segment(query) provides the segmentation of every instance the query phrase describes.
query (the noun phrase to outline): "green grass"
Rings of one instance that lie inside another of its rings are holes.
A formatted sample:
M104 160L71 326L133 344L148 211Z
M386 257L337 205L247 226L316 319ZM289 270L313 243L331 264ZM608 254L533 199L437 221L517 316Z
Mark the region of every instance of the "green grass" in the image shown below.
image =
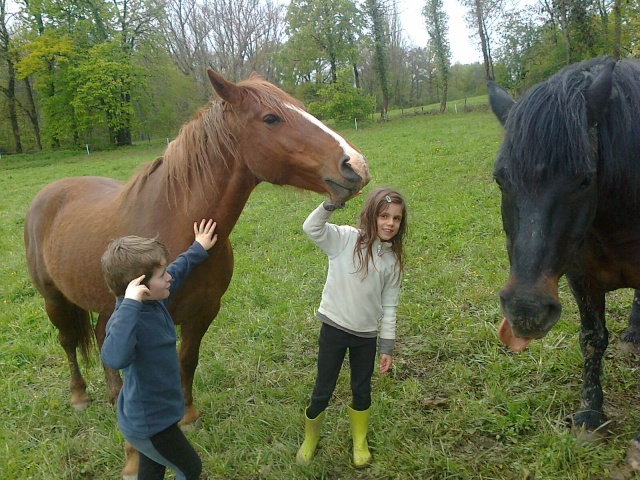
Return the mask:
M510 352L498 343L495 332L501 318L496 294L507 276L508 267L499 213L499 193L492 181L492 162L503 133L493 116L479 109L470 113L413 116L342 132L367 155L373 177L371 186L388 185L400 188L408 202L410 234L407 244L407 267L398 314L397 350L391 375L374 375L374 401L369 437L375 463L361 472L350 467L350 441L346 407L350 399L347 370L342 372L334 398L328 410L316 459L306 469L295 466L295 455L303 434L302 412L314 382L318 321L314 319L325 277L326 257L302 234L301 223L322 198L315 194L263 184L253 193L231 237L236 259L235 274L220 312L204 339L194 387L196 405L202 413L202 426L187 434L203 458L205 479L581 479L632 478L623 461L627 445L640 427L637 388L638 358L616 348L618 334L624 329L632 292L620 291L609 295L608 314L612 342L602 374L611 431L600 444L584 443L571 434L564 420L578 408L582 361L577 341L578 313L563 280L559 291L565 308L560 323L547 337L519 355ZM32 197L44 184L70 175L106 175L126 180L139 165L162 153L163 142L107 152L3 156L0 165L0 276L0 389L0 478L63 479L116 479L123 464L123 442L115 423L113 407L107 402L103 374L96 352L93 365L83 367L93 401L89 409L76 414L68 404L68 371L64 355L26 271L22 242L23 215ZM338 223L353 223L363 200L360 196L332 217Z

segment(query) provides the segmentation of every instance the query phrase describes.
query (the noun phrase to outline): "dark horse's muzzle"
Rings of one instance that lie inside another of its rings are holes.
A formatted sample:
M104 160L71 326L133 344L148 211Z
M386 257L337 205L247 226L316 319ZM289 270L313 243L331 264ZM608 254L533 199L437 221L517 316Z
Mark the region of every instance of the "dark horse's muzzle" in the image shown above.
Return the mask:
M508 284L500 291L499 295L502 312L510 324L514 335L518 337L541 338L545 336L557 322L560 316L562 307L559 301L553 296L546 292L535 292L522 288L516 288Z

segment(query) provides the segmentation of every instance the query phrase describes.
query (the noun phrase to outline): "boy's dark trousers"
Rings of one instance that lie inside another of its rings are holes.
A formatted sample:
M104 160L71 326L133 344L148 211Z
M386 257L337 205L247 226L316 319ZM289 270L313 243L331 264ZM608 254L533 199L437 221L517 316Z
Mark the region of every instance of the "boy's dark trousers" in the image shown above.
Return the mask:
M176 472L176 479L197 480L200 476L202 469L202 463L197 453L176 423L168 428L154 435L150 439L128 438L129 443L139 451L140 459L138 474L138 480L163 480L167 466Z

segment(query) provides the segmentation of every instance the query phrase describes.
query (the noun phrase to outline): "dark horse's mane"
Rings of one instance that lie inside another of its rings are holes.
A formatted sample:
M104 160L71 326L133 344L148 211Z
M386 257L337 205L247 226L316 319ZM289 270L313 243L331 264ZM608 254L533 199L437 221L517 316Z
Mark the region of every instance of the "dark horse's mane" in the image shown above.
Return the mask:
M197 111L189 122L182 127L178 135L166 148L164 154L149 163L142 165L126 184L123 191L125 198L131 193L137 192L145 185L151 174L160 168L164 167L162 179L164 190L170 203L177 205L181 203L186 206L194 195L204 193L203 186L211 189L216 183L213 177L213 166L218 162L235 162L239 160L239 153L236 149L236 139L232 133L239 122L233 110L221 99L212 99L208 104ZM284 105L290 105L305 110L301 103L260 78L256 80L251 79L237 83L243 90L245 95L251 98L253 102L263 105L277 113L286 121L290 121L295 113Z
M613 59L606 57L601 57L566 67L545 81L533 87L513 106L505 126L507 133L496 167L501 168L506 158L514 162L504 171L509 177L513 185L523 187L529 179L545 181L559 174L597 174L600 188L627 197L632 194L634 200L640 181L640 152L638 148L640 133L640 63L627 60L617 62L613 74L613 85L612 94L606 111L593 128L588 124L585 92L602 68ZM620 185L627 185L628 189L622 189Z

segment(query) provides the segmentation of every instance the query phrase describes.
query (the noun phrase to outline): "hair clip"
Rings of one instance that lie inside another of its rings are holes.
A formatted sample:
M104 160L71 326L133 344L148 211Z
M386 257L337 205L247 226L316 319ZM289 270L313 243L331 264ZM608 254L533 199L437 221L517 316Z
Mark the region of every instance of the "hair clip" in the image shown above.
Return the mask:
M392 201L389 195L387 195L386 194L385 199L387 203L391 203Z

